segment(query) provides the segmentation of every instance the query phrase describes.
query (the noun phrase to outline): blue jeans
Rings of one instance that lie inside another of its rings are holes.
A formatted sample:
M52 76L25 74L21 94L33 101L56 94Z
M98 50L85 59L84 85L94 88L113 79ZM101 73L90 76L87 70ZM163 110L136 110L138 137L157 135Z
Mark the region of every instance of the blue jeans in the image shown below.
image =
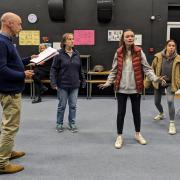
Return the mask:
M63 89L61 88L57 90L57 94L58 96L59 102L57 110L57 124L63 124L64 114L66 107L67 102L68 100L69 108L69 114L68 118L69 122L70 123L74 124L75 123L76 115L76 108L78 93L78 88L72 89L74 88L67 88Z

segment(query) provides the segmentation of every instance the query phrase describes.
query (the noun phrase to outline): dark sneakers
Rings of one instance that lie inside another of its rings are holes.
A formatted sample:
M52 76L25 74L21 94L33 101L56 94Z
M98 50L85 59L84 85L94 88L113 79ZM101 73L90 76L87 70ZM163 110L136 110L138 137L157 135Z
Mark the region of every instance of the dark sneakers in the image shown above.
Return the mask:
M41 98L42 97L35 97L32 101L33 105L34 103L38 103L42 101Z
M47 87L43 85L41 89L41 94L42 94L47 91L48 91L48 88Z
M56 127L56 131L60 133L61 131L62 133L64 129L63 124L58 124Z
M69 130L71 130L71 132L76 133L74 132L78 132L77 126L75 124L69 123Z
M74 132L78 132L78 130L75 124L73 124L69 123L69 127L68 128L71 132L76 133ZM57 124L56 129L56 131L60 133L64 131L64 129L63 124Z

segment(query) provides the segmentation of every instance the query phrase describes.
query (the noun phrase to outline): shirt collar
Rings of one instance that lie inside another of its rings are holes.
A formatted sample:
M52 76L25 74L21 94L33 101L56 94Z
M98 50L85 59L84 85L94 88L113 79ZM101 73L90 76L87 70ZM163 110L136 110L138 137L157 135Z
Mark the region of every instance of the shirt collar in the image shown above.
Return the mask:
M8 34L4 32L0 32L0 34L6 37L11 41L12 41L12 37L8 35Z
M72 51L73 49L72 54L72 55L77 54L75 49L74 48L73 46ZM63 51L65 51L63 52L67 54L66 50L64 49L66 48L62 48Z

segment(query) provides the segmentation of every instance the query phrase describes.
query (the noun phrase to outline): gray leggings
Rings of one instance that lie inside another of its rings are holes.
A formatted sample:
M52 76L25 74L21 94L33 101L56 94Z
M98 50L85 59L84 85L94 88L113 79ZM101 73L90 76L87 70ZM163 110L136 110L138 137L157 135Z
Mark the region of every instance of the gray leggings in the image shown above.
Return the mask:
M175 114L174 99L174 94L175 93L171 92L171 86L169 86L165 89L166 91L167 100L168 104L169 116L170 120L175 120ZM163 113L163 108L161 104L161 99L163 91L163 89L161 88L159 89L155 89L154 92L154 101L157 108L160 113Z

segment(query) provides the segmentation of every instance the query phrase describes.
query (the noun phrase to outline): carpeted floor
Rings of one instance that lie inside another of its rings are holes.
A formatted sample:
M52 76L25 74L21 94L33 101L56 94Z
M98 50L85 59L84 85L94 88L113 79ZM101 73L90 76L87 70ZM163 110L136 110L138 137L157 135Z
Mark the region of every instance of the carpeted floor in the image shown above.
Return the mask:
M77 124L79 128L79 132L75 134L71 133L68 129L61 133L55 131L57 101L55 97L44 97L42 103L36 104L32 104L28 97L24 97L23 101L21 121L21 126L16 138L15 149L24 151L28 154L22 158L11 161L25 166L25 170L16 174L10 175L0 175L0 180L179 180L180 174L180 99L176 99L175 104L177 111L176 120L177 134L172 136L167 133L168 121L167 104L165 96L162 101L167 118L157 123L151 118L158 113L153 103L153 96L147 96L142 101L141 105L142 123L142 133L149 143L144 146L137 143L134 139L134 127L132 117L130 100L128 101L124 129L124 138L125 142L123 148L119 150L114 148L114 143L116 136L116 116L117 112L116 101L112 98L95 98L88 100L81 98L78 100L77 119ZM68 107L64 121L66 128L67 126Z

